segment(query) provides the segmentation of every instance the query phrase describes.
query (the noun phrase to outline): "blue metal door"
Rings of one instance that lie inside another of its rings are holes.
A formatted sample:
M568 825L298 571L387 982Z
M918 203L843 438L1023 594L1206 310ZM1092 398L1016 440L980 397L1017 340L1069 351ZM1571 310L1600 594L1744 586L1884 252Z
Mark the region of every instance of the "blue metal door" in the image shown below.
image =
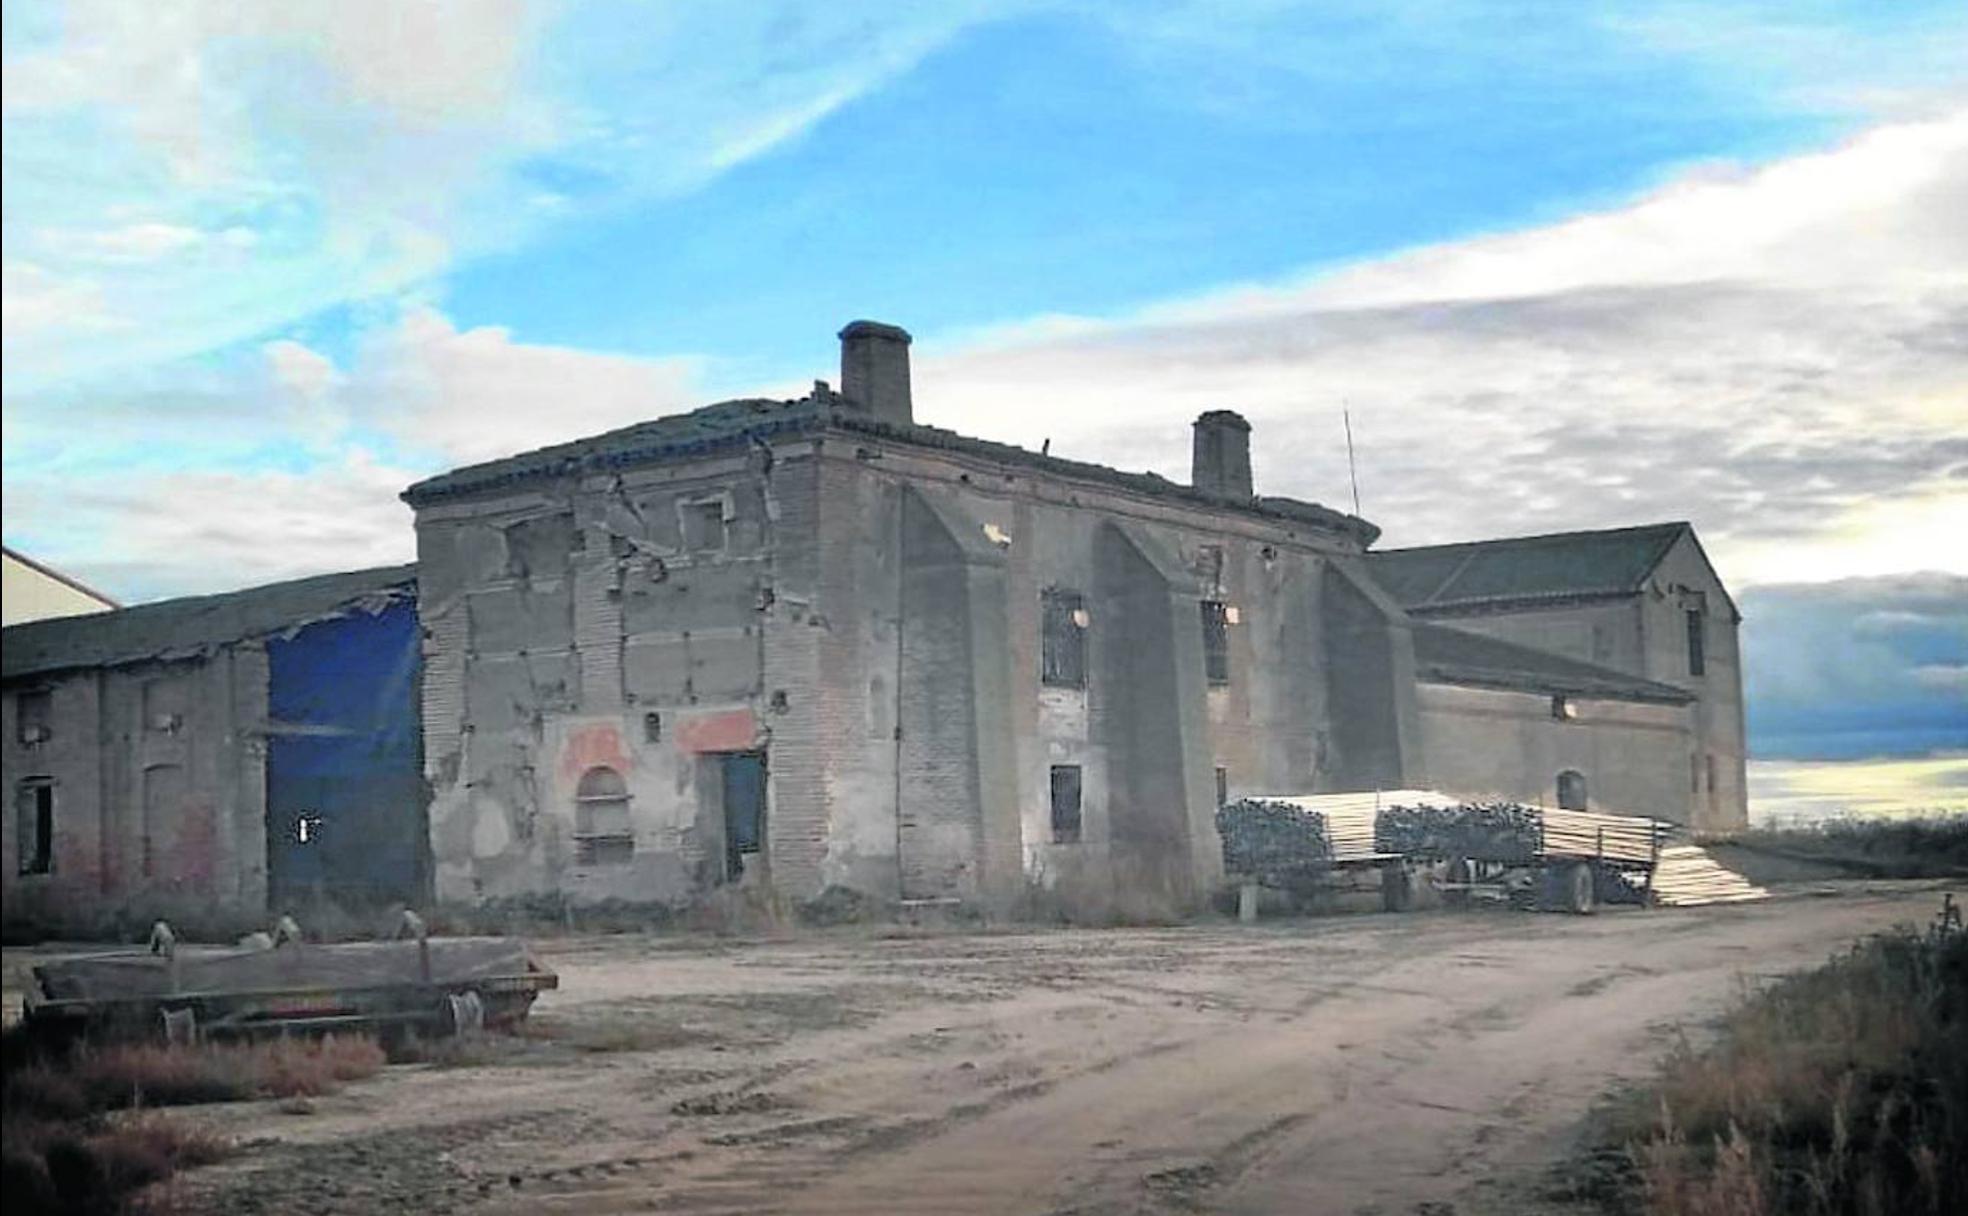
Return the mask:
M428 888L427 794L422 775L419 695L420 631L414 602L400 599L377 614L353 609L348 615L308 625L287 638L270 641L269 730L267 765L267 818L269 897L277 909L320 897L345 905L423 901Z

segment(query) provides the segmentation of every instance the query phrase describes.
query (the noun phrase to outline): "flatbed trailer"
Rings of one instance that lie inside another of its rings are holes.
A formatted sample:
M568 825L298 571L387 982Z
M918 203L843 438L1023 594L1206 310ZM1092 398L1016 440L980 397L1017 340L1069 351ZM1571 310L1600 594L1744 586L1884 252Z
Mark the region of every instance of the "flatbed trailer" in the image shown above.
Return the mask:
M1258 882L1299 895L1356 886L1366 870L1377 874L1383 905L1390 912L1410 909L1423 883L1441 892L1448 903L1488 897L1526 907L1589 913L1604 901L1650 902L1652 877L1673 826L1651 818L1558 810L1463 798L1422 789L1351 794L1267 796L1236 800L1218 811L1230 881L1244 886L1239 910L1250 916Z
M427 1033L451 1033L477 1026L505 1026L524 1019L538 993L558 987L558 977L535 959L522 941L502 938L468 937L330 944L293 942L274 947L213 948L183 947L91 955L36 965L22 1018L31 1031L54 1042L78 1039L173 1040L352 1030L392 1035L413 1029Z

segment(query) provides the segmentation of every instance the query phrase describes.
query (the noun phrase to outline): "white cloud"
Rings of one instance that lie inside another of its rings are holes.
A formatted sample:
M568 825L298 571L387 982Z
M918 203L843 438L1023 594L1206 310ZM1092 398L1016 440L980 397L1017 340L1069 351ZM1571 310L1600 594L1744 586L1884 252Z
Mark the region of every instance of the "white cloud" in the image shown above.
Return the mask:
M511 246L541 225L582 211L687 190L802 133L844 104L907 68L966 26L1002 12L980 3L921 7L766 4L625 8L522 0L292 0L276 5L197 0L160 4L67 0L43 37L9 37L5 75L7 264L33 261L63 289L100 291L135 323L132 339L103 350L51 300L28 300L8 313L8 385L14 392L215 350L341 303L384 297L435 278L464 257Z
M1968 110L1945 118L1884 128L1839 149L1754 170L1706 170L1628 206L1535 229L1437 246L1275 284L1248 285L1155 305L1118 319L1054 318L921 344L917 409L931 421L1053 451L1187 476L1183 427L1202 409L1237 408L1254 421L1260 488L1345 505L1348 484L1340 412L1352 408L1365 509L1395 545L1670 518L1694 519L1732 582L1795 581L1933 567L1968 571L1958 539L1968 515L1968 228Z
M27 523L33 551L61 558L63 567L133 600L225 590L311 574L412 561L416 552L410 512L395 496L417 471L383 463L362 449L351 449L336 459L301 471L239 472L211 469L176 472L140 472L79 486L56 478L9 479L7 492L9 521Z
M63 565L133 601L414 558L410 516L397 497L410 482L444 469L595 433L703 404L699 360L637 358L517 342L499 328L459 329L438 311L419 305L366 333L345 366L292 338L266 343L255 360L215 371L138 381L25 410L8 401L8 541Z
M346 419L349 425L381 434L433 466L492 459L702 405L697 379L702 363L689 358L649 359L513 341L507 330L491 326L461 331L437 310L420 306L405 313L396 324L369 333L348 369L340 369L298 343L273 343L267 354L279 379L302 395L311 408Z

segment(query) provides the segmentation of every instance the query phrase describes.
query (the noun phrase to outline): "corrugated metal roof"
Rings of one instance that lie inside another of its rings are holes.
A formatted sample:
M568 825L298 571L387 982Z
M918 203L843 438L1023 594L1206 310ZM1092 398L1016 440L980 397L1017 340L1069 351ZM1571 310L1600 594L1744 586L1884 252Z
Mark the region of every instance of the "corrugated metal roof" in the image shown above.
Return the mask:
M1695 700L1694 695L1679 687L1634 676L1614 669L1474 633L1417 620L1412 624L1417 676L1432 682L1603 699L1682 704Z
M219 646L249 638L274 635L338 613L369 599L392 600L415 592L416 566L402 565L304 578L216 595L177 598L98 613L26 623L6 628L0 646L0 678L11 680L59 670L114 665L154 659L184 658L208 653Z
M1583 596L1627 594L1638 590L1690 524L1681 521L1649 525L1372 552L1366 555L1374 576L1405 608L1414 611L1489 603L1566 599Z

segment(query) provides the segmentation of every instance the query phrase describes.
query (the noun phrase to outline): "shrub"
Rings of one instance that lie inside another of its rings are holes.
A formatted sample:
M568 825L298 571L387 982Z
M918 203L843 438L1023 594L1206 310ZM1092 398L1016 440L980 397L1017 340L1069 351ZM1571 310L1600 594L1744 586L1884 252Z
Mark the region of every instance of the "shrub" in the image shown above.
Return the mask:
M1968 934L1920 935L1905 931L1867 941L1815 971L1785 979L1746 999L1723 1022L1715 1045L1699 1052L1684 1042L1665 1064L1659 1080L1612 1125L1611 1139L1627 1141L1634 1169L1626 1197L1656 1216L1745 1216L1768 1212L1838 1214L1937 1213L1968 1210Z
M1832 820L1812 827L1756 830L1739 836L1739 845L1776 855L1837 865L1874 877L1939 877L1968 874L1968 814L1940 815L1890 820L1871 819Z

